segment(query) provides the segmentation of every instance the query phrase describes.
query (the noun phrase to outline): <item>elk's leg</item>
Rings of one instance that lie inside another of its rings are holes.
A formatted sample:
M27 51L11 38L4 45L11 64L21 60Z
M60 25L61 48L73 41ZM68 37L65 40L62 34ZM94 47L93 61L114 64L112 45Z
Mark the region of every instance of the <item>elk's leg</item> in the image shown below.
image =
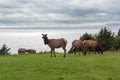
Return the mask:
M83 53L83 55L86 55L87 53L86 49Z
M84 49L83 54L84 55L88 54L87 53L87 49Z
M96 49L96 53L97 51L99 55L100 53L98 46Z
M103 53L103 51L101 47L99 47L99 49L101 53L102 55Z
M66 50L67 49L63 48L64 52L64 57L66 57Z
M87 48L84 44L82 50L83 51L83 55L86 55L87 53Z
M51 47L51 56L52 58L52 53L53 49Z
M54 53L54 57L56 57L55 50L56 49L53 49Z
M74 47L73 50L74 55L76 55L76 47Z

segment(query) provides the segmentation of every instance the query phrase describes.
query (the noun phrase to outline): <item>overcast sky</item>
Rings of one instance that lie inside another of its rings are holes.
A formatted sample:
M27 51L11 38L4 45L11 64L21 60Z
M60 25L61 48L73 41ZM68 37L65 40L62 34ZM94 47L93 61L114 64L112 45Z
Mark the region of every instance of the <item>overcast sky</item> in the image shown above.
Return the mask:
M75 27L94 26L106 26L104 25L111 26L120 26L120 0L0 0L0 27L16 26L20 27L24 26L23 27L31 26L42 27L46 26L47 27Z

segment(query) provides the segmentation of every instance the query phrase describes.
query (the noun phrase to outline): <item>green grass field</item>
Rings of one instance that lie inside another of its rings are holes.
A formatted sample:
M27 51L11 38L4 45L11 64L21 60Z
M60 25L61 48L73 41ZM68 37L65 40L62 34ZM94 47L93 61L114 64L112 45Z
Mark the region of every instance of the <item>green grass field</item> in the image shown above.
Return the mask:
M67 57L65 58L63 58L63 54L58 54L60 53L55 54L58 56L55 58L50 58L50 53L42 54L34 54L18 55L14 55L0 56L0 80L120 80L120 52L106 52L102 55L103 54L88 54L87 56L79 55L67 55Z

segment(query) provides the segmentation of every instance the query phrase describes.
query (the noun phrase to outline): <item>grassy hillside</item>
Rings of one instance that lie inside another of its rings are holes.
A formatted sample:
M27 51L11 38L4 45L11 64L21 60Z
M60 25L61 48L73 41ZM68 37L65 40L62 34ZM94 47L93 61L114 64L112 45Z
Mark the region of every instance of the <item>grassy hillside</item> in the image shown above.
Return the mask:
M36 54L20 55L2 56L0 56L0 80L119 80L120 78L120 52L106 52L102 55L103 54L90 54L86 56L80 55L67 55L67 57L65 58L63 58L63 54L57 54L57 57L55 58L50 58L50 54Z

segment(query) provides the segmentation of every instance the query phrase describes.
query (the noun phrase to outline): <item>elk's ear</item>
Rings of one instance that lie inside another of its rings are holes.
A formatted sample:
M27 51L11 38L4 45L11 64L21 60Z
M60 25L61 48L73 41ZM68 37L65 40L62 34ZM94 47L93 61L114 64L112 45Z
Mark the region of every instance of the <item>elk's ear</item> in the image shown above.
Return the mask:
M44 36L44 34L40 34L43 36Z
M46 34L45 34L46 36L48 35Z

